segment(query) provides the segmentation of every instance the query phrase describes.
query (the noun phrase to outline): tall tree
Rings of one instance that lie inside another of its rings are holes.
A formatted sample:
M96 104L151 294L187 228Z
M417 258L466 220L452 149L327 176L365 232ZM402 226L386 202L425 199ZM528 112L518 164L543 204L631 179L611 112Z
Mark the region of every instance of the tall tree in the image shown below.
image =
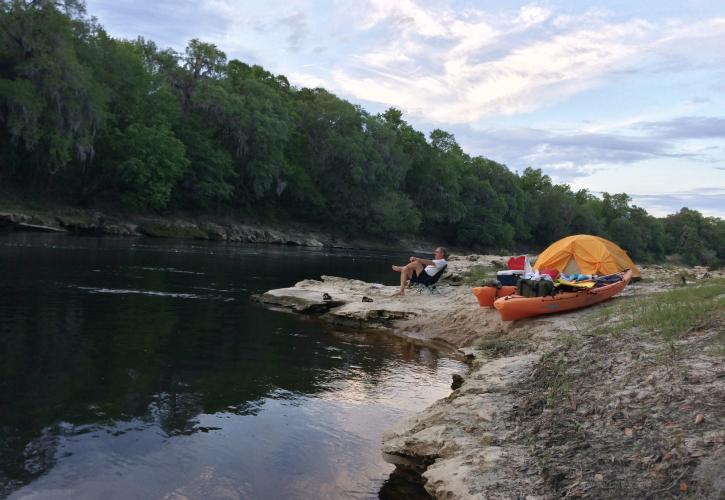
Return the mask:
M0 3L0 32L2 39L0 74L0 115L3 119L0 126L6 141L20 149L15 152L22 154L22 160L13 163L11 167L25 169L29 164L37 176L44 179L63 168L74 158L84 160L93 156L95 133L103 121L107 95L93 79L90 70L80 62L75 51L76 30L84 27L81 17L84 12L82 3L70 0L53 2L12 0Z

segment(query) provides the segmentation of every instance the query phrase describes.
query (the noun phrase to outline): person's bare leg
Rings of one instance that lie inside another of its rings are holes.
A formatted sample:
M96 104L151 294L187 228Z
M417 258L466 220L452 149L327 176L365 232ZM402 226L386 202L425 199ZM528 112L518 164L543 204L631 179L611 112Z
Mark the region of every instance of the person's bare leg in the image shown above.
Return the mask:
M392 265L392 270L398 272L402 272L404 268L401 266Z
M404 290L408 280L410 280L414 273L419 274L423 271L423 265L419 262L415 261L401 268L400 290L393 295L405 296Z
M397 291L397 295L403 296L406 283L410 279L411 275L411 271L406 267L401 271L400 276L400 287L398 293Z

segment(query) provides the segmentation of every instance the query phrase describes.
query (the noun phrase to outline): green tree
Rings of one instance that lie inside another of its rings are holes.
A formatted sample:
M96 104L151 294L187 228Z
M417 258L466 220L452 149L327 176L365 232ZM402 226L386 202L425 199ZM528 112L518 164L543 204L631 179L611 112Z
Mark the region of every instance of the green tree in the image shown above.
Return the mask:
M666 253L680 255L684 262L689 265L702 264L709 265L716 262L718 255L722 255L722 247L715 249L710 246L711 237L715 234L715 244L722 241L722 230L713 219L707 220L699 211L683 208L678 213L667 216L664 221L666 237Z
M345 234L354 234L362 229L368 204L364 189L366 178L362 154L364 141L363 126L363 116L360 109L320 89L302 89L297 95L299 121L294 133L294 145L290 161L303 169L311 182L306 187L314 187L314 193L305 193L295 197L322 202L315 214L317 219L326 223L340 224L339 229Z
M456 243L466 245L479 245L489 248L509 248L514 244L517 228L522 231L522 206L523 196L514 176L502 165L478 156L471 160L469 168L464 172L462 180L462 190L461 194L466 210L464 218L456 227Z
M100 28L94 26L83 37L84 42L77 51L80 58L102 85L106 93L114 97L107 106L106 119L96 134L94 157L75 163L75 168L69 172L67 184L75 187L79 203L91 203L97 196L112 194L125 204L138 208L164 208L168 203L176 183L188 165L183 146L172 130L180 121L180 107L169 86L160 75L149 70L146 58L148 49L141 41L133 42L113 40ZM154 152L152 141L158 141ZM167 154L166 158L159 156L160 152Z
M433 235L453 241L457 225L463 220L466 212L464 201L461 196L462 192L462 177L467 168L467 162L471 160L463 153L454 136L437 128L430 133L430 148L426 151L428 155L420 160L410 171L406 184L411 190L411 197L421 209L423 226Z
M0 53L0 114L3 118L0 127L6 141L15 147L21 157L9 167L23 168L23 175L27 175L26 167L30 166L43 179L63 168L74 158L85 160L93 155L93 143L96 131L103 122L105 106L108 97L76 55L75 44L78 29L83 28L82 16L84 12L82 3L68 0L55 2L28 2L16 0L0 2L0 34L3 38Z
M163 124L151 127L135 124L128 127L118 139L118 144L132 152L120 165L121 178L123 189L122 199L127 205L137 208L164 208L170 200L173 188L188 164L183 143L176 138L171 130Z

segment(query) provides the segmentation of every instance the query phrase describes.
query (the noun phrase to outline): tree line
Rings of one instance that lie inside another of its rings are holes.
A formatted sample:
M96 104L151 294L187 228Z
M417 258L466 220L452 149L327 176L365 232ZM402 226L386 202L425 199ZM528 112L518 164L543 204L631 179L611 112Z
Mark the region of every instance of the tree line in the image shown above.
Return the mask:
M420 236L458 246L503 249L526 245L538 248L569 234L590 233L614 240L639 261L653 261L675 252L688 264L714 264L725 261L725 221L686 208L665 218L652 217L625 193L597 196L585 190L574 191L567 185L555 184L541 170L529 167L519 174L488 158L466 154L450 133L437 129L426 136L407 123L397 108L373 115L321 88L296 88L283 76L228 57L214 45L193 38L183 53L159 48L153 41L113 39L86 11L81 0L1 0L0 7L0 181L59 196L78 206L101 202L140 211L182 210L309 223L345 236L392 238L403 235Z

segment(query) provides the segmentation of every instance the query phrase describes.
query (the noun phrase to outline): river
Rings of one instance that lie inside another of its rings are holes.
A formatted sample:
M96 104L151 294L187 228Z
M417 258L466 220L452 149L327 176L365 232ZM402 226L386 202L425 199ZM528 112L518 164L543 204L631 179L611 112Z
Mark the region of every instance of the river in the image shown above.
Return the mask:
M234 245L206 242L76 237L27 233L0 233L0 497L18 498L126 499L239 498L296 499L397 497L402 486L389 476L393 467L381 460L381 433L396 421L421 410L450 392L451 374L465 371L462 363L388 334L339 331L314 320L284 312L267 310L250 300L250 295L326 274L394 284L395 278L388 265L406 256L373 252ZM423 494L412 487L404 491L413 498Z

